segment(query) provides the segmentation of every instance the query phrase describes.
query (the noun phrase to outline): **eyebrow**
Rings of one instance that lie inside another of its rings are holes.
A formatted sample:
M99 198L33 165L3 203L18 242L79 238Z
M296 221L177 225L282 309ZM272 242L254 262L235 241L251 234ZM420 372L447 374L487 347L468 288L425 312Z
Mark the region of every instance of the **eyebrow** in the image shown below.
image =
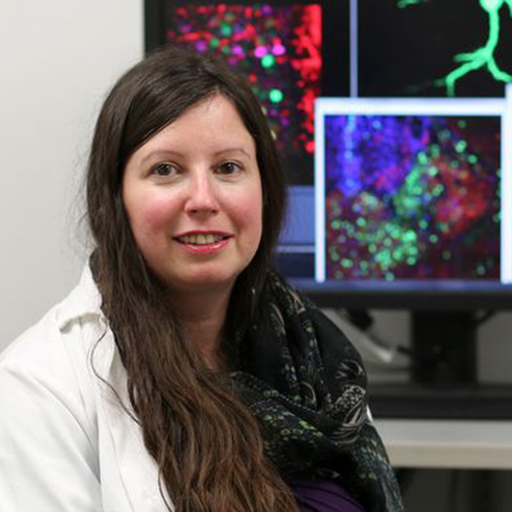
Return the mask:
M155 149L143 157L141 161L141 165L144 165L147 161L152 159L156 157L160 158L172 156L179 158L184 158L184 154L174 150L159 149ZM240 153L246 156L247 158L252 159L252 155L242 147L231 147L233 148L228 148L217 151L214 153L214 157L218 157L224 154L235 153Z
M148 160L158 157L158 160L164 157L173 156L180 158L182 158L185 156L183 154L177 151L172 150L158 149L157 149L152 151L143 157L141 161L141 165L145 164Z
M241 147L234 147L232 148L228 148L218 151L214 153L214 156L219 156L223 154L230 153L240 153L244 154L247 158L252 159L252 155L243 148Z

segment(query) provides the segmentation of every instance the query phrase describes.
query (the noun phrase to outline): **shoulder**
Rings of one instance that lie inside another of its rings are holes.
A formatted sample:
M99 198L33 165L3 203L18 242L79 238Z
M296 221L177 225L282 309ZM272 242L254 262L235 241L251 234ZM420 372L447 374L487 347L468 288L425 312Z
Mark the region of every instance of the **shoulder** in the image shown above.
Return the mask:
M93 428L93 406L94 400L87 358L94 343L94 337L98 338L100 332L100 315L92 316L91 295L87 282L90 276L86 276L85 283L83 276L80 283L69 296L46 313L43 318L8 346L0 356L0 409L5 412L6 408L14 418L24 414L36 421L40 419L37 415L66 414L71 415L83 426L87 426L87 430ZM79 315L80 305L84 306L82 311L89 311L89 316Z
M50 309L37 323L29 328L10 344L7 347L0 355L0 371L8 370L23 369L23 371L39 373L43 372L53 363L61 358L64 354L63 346L61 342L61 333L58 324L59 304Z
M0 355L0 370L4 371L8 369L33 373L42 377L47 373L46 377L59 376L66 369L66 365L55 365L58 361L62 363L71 357L69 348L76 344L85 341L78 336L86 324L91 322L100 327L101 321L100 297L88 268L84 270L79 283L66 298L52 308L34 325L28 329L9 345ZM74 324L81 328L75 329Z

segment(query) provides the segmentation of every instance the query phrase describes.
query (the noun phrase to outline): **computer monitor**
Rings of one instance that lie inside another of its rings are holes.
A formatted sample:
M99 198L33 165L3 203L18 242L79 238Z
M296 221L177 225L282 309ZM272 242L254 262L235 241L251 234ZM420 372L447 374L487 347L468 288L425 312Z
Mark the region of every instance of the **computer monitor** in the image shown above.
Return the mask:
M508 99L376 99L318 98L316 105L315 132L315 188L292 187L288 222L281 239L279 264L282 271L323 302L352 307L398 307L422 309L482 309L512 306L512 189L511 128L510 94Z
M413 311L413 342L423 355L439 349L450 351L455 374L469 380L474 379L475 311L512 308L512 132L512 93L505 99L378 99L318 98L316 105L315 130L315 186L292 188L288 222L282 234L277 262L280 270L322 306L350 309L398 308ZM425 379L436 378L432 368L418 363L418 375Z

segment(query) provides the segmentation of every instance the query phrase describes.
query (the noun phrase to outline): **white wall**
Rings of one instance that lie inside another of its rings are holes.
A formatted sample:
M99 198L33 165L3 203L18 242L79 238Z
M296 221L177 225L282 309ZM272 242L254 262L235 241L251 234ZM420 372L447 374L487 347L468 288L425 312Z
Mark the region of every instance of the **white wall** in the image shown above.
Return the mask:
M143 0L0 0L0 287L0 350L23 330L32 324L53 304L65 296L78 278L85 258L86 249L76 232L81 209L76 206L93 124L104 95L122 71L138 60L143 55Z

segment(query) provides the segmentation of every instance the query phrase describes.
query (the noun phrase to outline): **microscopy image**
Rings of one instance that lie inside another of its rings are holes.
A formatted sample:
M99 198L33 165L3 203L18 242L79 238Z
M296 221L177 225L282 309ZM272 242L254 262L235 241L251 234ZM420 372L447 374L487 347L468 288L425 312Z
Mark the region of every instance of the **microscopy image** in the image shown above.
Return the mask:
M297 183L312 183L313 176L314 128L314 99L320 95L322 66L322 9L320 3L290 3L286 4L270 3L217 3L213 5L207 2L181 5L169 1L166 19L166 41L187 45L201 52L207 52L224 58L226 62L247 77L265 110L280 151L284 156L293 181Z
M424 279L499 279L500 260L500 119L496 117L462 116L412 116L330 115L325 118L326 210L326 278Z
M465 97L503 97L505 84L512 81L512 0L365 0L359 2L359 91L361 96L372 97L434 96Z

